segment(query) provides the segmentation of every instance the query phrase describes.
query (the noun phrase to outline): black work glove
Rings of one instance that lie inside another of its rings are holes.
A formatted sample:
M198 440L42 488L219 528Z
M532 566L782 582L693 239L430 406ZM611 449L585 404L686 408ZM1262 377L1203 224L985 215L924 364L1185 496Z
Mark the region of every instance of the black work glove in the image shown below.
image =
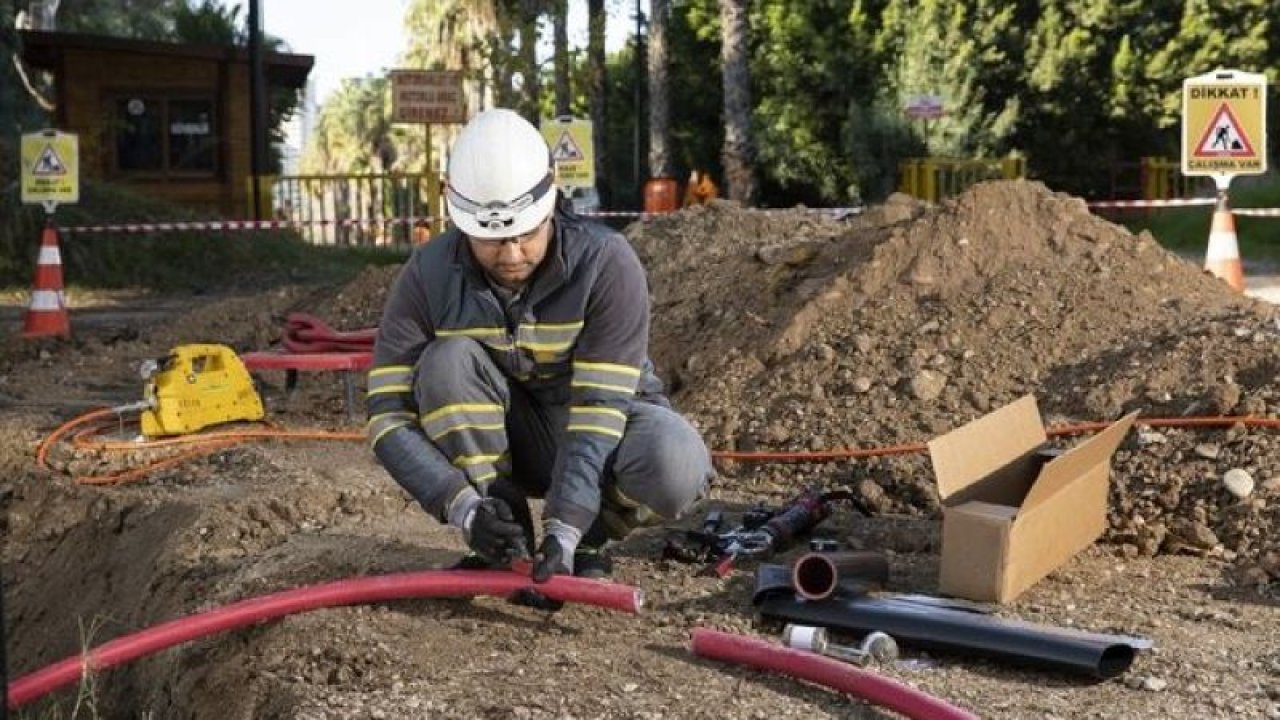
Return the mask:
M532 579L538 583L546 582L556 573L567 573L567 567L564 549L558 539L551 535L546 535L543 540L534 558L534 563L532 571Z
M512 561L528 555L523 527L515 520L512 510L506 502L498 498L489 497L481 501L469 526L467 536L468 544L472 550L489 562L504 566L510 565Z

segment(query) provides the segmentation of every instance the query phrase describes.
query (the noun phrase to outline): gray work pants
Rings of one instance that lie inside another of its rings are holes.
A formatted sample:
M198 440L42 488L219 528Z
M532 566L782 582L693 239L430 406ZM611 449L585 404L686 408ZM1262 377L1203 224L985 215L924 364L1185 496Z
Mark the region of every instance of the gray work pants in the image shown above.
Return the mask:
M505 498L525 523L530 521L524 497L544 497L549 489L555 458L566 437L568 405L543 402L501 372L480 343L464 336L438 339L428 344L415 368L414 392L429 440L453 463L461 467L481 492ZM685 418L668 408L638 399L632 403L623 437L607 460L602 477L601 515L583 541L593 545L603 541L602 533L617 540L638 527L675 520L705 493L713 472L709 451L695 428Z

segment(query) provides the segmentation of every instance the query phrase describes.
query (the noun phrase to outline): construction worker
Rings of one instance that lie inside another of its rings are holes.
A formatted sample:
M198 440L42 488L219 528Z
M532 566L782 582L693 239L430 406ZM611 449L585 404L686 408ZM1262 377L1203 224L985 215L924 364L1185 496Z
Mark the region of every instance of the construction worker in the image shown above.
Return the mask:
M708 450L697 431L670 407L648 355L649 299L644 269L626 239L607 227L581 218L555 187L549 147L536 129L513 111L498 108L478 114L460 133L449 156L446 205L453 228L416 249L391 286L380 323L368 385L369 438L380 462L429 514L461 530L472 551L459 567L507 567L513 559L532 556L534 580L544 581L555 572L600 578L611 573L611 562L600 552L608 539L620 539L637 527L673 520L702 496L713 472ZM528 497L545 497L541 542L536 546Z

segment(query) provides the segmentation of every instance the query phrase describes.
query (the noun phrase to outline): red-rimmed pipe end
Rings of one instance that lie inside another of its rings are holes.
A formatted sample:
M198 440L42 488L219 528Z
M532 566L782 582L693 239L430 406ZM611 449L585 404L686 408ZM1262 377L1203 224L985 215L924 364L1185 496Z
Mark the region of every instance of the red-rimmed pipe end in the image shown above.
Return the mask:
M976 715L916 689L872 672L832 659L806 652L782 647L759 639L697 627L691 634L691 651L700 657L745 665L756 669L773 671L830 688L902 714L914 720L978 720Z
M836 566L827 555L820 553L809 553L796 560L792 570L792 583L798 595L809 600L822 600L832 595L837 587L838 575Z

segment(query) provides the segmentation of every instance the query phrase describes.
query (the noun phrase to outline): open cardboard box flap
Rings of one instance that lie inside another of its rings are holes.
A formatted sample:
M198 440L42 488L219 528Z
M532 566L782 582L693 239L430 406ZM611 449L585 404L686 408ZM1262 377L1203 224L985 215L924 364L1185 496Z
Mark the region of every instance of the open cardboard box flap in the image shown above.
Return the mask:
M971 499L965 490L1007 467L1011 458L1026 458L1047 440L1034 395L1028 395L1004 407L929 442L928 447L940 496L944 503L952 499ZM1001 498L984 497L976 498L994 503ZM1018 499L1005 504L1019 505Z
M1023 511L1029 511L1041 505L1075 479L1084 475L1092 468L1109 462L1110 458L1133 424L1140 412L1134 411L1045 465L1021 505Z

